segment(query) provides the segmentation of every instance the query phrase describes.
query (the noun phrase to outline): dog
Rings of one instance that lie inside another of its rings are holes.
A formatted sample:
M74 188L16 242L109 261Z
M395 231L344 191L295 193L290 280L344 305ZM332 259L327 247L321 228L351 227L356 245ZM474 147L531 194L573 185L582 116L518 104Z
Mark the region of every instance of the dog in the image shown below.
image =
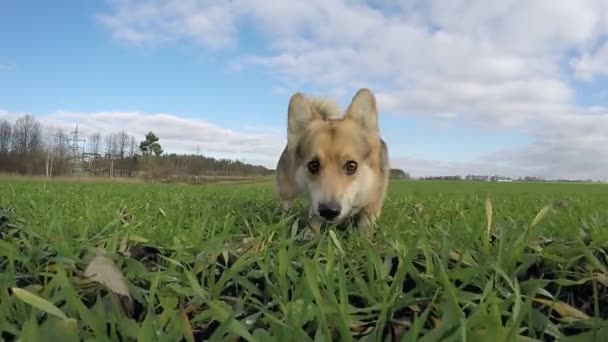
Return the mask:
M381 213L388 185L390 172L389 157L386 142L381 138L378 122L378 114L375 96L370 89L362 88L357 91L347 109L344 113L332 100L320 98L308 98L300 92L294 93L289 100L288 109L287 142L276 167L276 183L281 209L285 212L291 209L294 200L300 196L309 199L309 226L318 234L322 225L334 224L339 225L350 219L357 227L367 232L375 224Z

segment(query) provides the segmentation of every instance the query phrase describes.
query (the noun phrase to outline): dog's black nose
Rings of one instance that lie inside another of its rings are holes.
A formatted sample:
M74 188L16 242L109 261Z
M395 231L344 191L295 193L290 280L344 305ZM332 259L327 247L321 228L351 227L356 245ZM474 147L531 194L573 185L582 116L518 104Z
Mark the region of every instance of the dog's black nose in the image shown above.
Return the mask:
M341 210L341 206L339 203L335 202L326 202L328 203L323 203L319 204L318 212L319 210L319 215L327 220L331 220L335 218L340 214Z

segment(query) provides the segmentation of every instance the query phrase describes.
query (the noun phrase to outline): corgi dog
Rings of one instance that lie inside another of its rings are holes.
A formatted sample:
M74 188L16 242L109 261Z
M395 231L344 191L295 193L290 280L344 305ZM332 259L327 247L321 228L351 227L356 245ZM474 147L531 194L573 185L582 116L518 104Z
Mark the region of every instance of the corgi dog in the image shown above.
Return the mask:
M390 168L387 146L380 135L376 99L371 90L362 87L354 96L345 112L340 109L335 102L327 99L308 98L298 91L291 96L288 106L287 143L279 159L276 170L276 184L282 210L288 211L297 197L303 197L309 201L309 225L317 234L323 224L341 224L348 220L355 223L358 228L368 231L380 216L389 180Z

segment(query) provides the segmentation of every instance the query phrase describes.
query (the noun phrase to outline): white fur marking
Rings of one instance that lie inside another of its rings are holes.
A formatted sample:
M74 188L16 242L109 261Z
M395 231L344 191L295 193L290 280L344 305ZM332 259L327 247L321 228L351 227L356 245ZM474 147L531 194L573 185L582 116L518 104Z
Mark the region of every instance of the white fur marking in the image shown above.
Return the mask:
M340 221L351 215L353 208L360 207L366 203L372 193L374 184L373 179L373 174L367 165L361 165L359 169L355 180L351 184L351 185L346 191L340 201L343 210L338 218Z

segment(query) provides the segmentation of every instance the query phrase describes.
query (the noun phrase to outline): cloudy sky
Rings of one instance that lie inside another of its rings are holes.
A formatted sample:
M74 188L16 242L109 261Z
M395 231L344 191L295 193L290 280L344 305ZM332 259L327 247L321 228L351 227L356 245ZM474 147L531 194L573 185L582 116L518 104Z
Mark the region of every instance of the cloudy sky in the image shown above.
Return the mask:
M608 1L602 0L367 0L265 0L67 1L8 0L0 2L0 117L11 118L31 112L48 126L72 128L76 123L86 133L126 130L141 139L147 130L156 132L167 152L201 152L210 155L242 159L274 167L285 141L287 103L292 92L333 96L345 108L358 87L369 87L377 94L382 134L388 143L392 164L416 175L479 174L608 179Z

